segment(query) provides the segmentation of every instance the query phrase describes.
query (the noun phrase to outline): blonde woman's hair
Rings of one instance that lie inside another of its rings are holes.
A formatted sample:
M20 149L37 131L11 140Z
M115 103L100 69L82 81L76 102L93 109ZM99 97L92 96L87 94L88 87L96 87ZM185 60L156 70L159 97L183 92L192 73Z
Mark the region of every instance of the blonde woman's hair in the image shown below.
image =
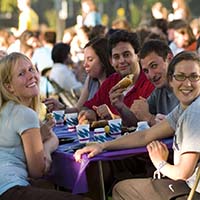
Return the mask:
M9 101L13 101L19 104L23 104L18 97L8 91L5 85L10 83L12 80L12 73L14 66L18 64L19 62L19 60L28 60L30 63L30 59L28 57L21 53L14 52L4 57L0 60L0 110L4 105L4 104L8 102ZM39 95L32 99L32 102L30 108L31 108L37 112L39 112Z

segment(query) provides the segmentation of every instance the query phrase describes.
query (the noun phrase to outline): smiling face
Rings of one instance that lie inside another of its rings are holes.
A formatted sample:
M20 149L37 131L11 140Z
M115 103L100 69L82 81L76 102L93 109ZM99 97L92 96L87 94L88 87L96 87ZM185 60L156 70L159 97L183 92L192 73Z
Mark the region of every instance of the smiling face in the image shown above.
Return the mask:
M192 82L187 78L183 81L178 81L173 77L169 82L171 87L173 88L173 91L176 96L179 100L182 107L185 108L191 104L193 100L195 100L200 94L200 80L193 82ZM196 75L200 76L200 67L198 63L191 60L183 60L175 65L175 68L174 75L184 75L187 77L193 75L193 76Z
M168 60L167 58L165 62L164 59L154 52L153 52L149 54L145 57L146 58L140 60L141 65L144 72L147 77L152 83L156 88L160 88L164 86L166 83L166 78L168 62Z
M113 67L115 68L116 72L120 73L122 76L123 77L129 74L134 74L135 78L136 77L138 76L140 72L140 68L138 63L138 59L137 55L134 50L130 43L126 42L120 42L112 49L112 53L111 62Z
M96 78L99 79L103 76L107 77L106 76L105 72L103 72L103 70L102 63L101 63L99 58L91 46L89 46L84 49L84 67L86 71L92 78Z
M38 94L39 96L39 74L33 66L29 59L19 59L15 66L13 68L11 74L12 72L12 78L10 82L11 83L7 83L6 87L8 91L16 96L22 102L26 105L29 106L32 100L32 98L37 96Z

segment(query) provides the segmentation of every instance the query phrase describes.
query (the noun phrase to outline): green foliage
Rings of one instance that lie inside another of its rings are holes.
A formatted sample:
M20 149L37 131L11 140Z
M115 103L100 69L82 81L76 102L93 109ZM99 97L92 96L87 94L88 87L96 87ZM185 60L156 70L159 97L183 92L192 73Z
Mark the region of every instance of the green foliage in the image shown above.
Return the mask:
M55 9L50 9L52 10L47 10L45 13L45 17L47 21L50 28L56 29L56 13Z
M116 16L116 5L120 5L120 4L125 6L125 9L129 8L131 13L125 12L125 14L129 15L130 22L133 27L137 27L141 20L142 21L148 19L150 19L151 13L151 9L152 5L156 2L158 2L158 0L94 0L95 3L101 5L104 12L102 15L105 14L107 15L109 19L109 24ZM57 0L32 0L32 5L33 9L37 12L40 18L40 22L43 23L48 23L49 26L53 28L56 26L56 20L55 5L54 5ZM16 22L18 15L17 0L0 0L0 14L9 13L7 12L12 13L12 17ZM193 16L199 16L199 0L187 0L187 2L190 7ZM69 1L75 5L75 12L70 16L75 19L78 12L80 8L80 6L81 0L67 0L65 1ZM171 11L171 0L160 0L166 8L170 11ZM114 7L111 10L110 7Z
M97 3L107 3L109 1L107 0L94 0L96 4Z
M16 13L17 5L17 0L0 0L0 12L2 13L11 12L11 13L15 11Z
M141 19L141 14L138 8L135 4L131 4L130 6L131 18L131 24L133 28L137 27Z

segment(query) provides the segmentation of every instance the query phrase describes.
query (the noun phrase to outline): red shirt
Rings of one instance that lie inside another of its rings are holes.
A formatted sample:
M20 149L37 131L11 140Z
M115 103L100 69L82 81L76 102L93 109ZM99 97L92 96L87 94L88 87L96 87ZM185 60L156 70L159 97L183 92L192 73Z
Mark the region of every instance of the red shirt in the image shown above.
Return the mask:
M84 106L89 108L91 110L93 105L99 106L103 104L105 104L110 108L111 112L117 115L119 115L119 114L116 109L112 106L109 97L109 92L112 87L118 83L121 79L121 75L117 73L115 73L111 75L104 81L99 89L93 98L89 100L84 103ZM151 94L154 89L154 87L152 83L146 78L146 76L143 71L142 71L139 76L138 79L135 84L131 89L125 96L123 102L124 102L126 106L130 107L135 99L139 99L140 96L146 98Z
M185 50L190 51L196 51L197 43L197 41L194 42L186 48L185 49Z

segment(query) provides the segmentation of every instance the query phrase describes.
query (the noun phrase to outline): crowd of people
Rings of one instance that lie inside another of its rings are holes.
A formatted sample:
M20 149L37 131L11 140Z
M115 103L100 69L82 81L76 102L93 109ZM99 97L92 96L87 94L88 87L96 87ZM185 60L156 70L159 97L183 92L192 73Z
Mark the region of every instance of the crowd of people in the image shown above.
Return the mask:
M39 31L39 23L37 14L31 7L31 0L18 0L18 7L20 11L18 29L14 31L6 29L0 29L0 164L1 168L0 179L0 199L11 200L14 196L16 200L30 199L78 199L89 199L89 198L64 192L36 187L32 181L49 173L52 160L50 154L58 148L58 140L53 130L55 123L54 119L45 117L47 112L64 109L66 113L78 112L79 124L90 123L100 120L107 120L121 118L124 127L136 127L138 122L146 121L150 128L133 134L125 135L112 141L90 145L76 151L74 157L77 162L81 162L83 154L87 153L90 158L104 151L147 146L148 154L113 162L109 161L104 170L110 173L105 181L106 191L112 190L112 200L182 199L186 198L194 184L198 169L200 152L198 132L200 125L199 121L200 71L200 18L193 19L185 0L172 0L173 12L169 13L167 9L158 1L152 8L152 18L151 22L133 29L128 21L124 18L115 19L110 27L101 24L101 14L92 0L81 0L82 12L81 17L77 18L77 26L65 29L62 41L56 41L56 32L48 28ZM78 98L77 102L71 107L66 106L64 102L60 100L53 83L54 82L65 91L76 91ZM128 75L132 75L131 84L124 89L117 83ZM173 136L173 150L168 150L167 146L159 140ZM166 177L161 179L152 179L154 170ZM193 199L200 199L200 184L198 185ZM120 173L129 175L120 176L120 180L114 180ZM44 117L40 115L45 108Z

